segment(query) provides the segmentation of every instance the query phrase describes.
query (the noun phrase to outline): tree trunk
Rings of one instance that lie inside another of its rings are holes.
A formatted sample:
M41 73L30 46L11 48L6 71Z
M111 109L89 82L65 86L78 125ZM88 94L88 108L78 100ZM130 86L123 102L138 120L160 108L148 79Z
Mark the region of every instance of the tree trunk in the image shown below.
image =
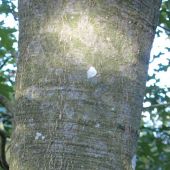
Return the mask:
M12 139L10 169L13 170L127 170L131 169L131 161L136 149L141 112L149 59L149 55L159 14L160 0L83 0L19 0L19 18L20 22L19 31L19 55L16 93L17 111L14 117L14 125L15 127Z

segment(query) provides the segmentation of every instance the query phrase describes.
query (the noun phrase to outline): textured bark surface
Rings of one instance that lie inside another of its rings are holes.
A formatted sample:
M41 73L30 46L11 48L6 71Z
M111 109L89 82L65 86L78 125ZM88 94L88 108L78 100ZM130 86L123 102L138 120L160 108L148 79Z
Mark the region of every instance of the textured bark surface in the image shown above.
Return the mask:
M19 16L20 24L19 29L20 33L19 38L19 54L18 69L16 91L17 111L15 115L15 127L12 139L10 170L127 170L131 169L131 160L135 152L138 135L142 105L150 51L159 14L160 0L111 0L19 0ZM98 73L93 77L87 78L87 72L90 67L94 67Z

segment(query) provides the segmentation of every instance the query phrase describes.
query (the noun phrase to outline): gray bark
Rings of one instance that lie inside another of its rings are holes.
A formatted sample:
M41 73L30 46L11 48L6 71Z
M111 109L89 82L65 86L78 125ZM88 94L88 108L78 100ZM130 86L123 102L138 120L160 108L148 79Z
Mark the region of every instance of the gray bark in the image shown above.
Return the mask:
M16 94L17 110L14 119L14 125L15 127L12 138L10 169L15 170L127 170L131 169L131 159L135 153L141 114L142 104L146 81L150 50L154 36L159 14L160 0L68 0L19 0L19 19L20 23L19 30L19 57L16 90ZM90 79L88 74L89 69L94 73Z

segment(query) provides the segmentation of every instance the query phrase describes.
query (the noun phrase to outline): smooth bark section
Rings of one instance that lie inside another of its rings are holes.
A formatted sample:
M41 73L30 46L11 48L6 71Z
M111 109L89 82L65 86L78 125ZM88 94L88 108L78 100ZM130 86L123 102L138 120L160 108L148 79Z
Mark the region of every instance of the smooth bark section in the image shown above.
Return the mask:
M142 105L150 51L155 32L159 11L160 4L159 0L126 0L122 1L116 0L49 0L19 0L20 33L19 38L19 50L20 56L18 64L18 69L16 91L17 111L15 115L15 128L12 140L10 169L21 170L89 170L127 170L131 169L131 160L135 152L138 135ZM89 74L93 75L90 79L87 72L92 66L95 69Z

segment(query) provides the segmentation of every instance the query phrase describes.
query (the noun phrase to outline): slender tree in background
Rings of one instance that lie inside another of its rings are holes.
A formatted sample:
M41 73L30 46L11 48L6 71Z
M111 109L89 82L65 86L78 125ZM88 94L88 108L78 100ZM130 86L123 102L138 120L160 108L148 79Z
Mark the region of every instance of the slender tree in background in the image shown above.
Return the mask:
M16 39L13 33L16 32L16 29L8 27L5 24L3 17L7 16L12 13L13 17L15 12L16 12L16 8L15 6L11 1L7 0L0 0L0 169L3 168L3 170L6 170L9 168L7 163L6 160L6 152L5 148L7 140L6 138L10 136L11 128L11 121L13 109L12 105L8 102L14 97L12 97L12 93L14 92L13 88L15 73L16 68L15 70L16 63L15 65L16 50L13 45L16 41ZM12 67L8 67L9 65L11 66L12 64Z
M147 120L144 116L141 126L140 133L140 137L138 142L137 153L137 165L136 169L139 170L169 170L170 164L169 159L170 161L170 128L169 124L170 120L170 86L166 85L160 87L161 82L161 78L159 79L157 75L161 73L166 73L170 67L170 43L165 44L160 44L161 47L165 45L165 49L161 48L160 51L156 50L155 54L149 63L154 65L154 68L150 69L155 71L148 76L147 85L145 92L144 103L146 102L150 104L150 106L146 108L143 108L143 112L147 113ZM158 41L163 36L165 36L165 34L170 35L170 0L164 0L161 5L160 12L159 26L157 28L156 36ZM158 59L161 61L157 63Z
M84 1L64 0L57 1L53 0L49 1L41 1L33 0L27 1L19 0L19 16L20 24L18 73L17 78L16 94L17 110L14 117L15 127L12 139L10 169L20 170L55 169L67 169L80 170L109 169L122 170L131 168L131 160L135 153L141 112L150 51L159 15L160 0L149 1L145 0L125 1L98 1L88 0Z

